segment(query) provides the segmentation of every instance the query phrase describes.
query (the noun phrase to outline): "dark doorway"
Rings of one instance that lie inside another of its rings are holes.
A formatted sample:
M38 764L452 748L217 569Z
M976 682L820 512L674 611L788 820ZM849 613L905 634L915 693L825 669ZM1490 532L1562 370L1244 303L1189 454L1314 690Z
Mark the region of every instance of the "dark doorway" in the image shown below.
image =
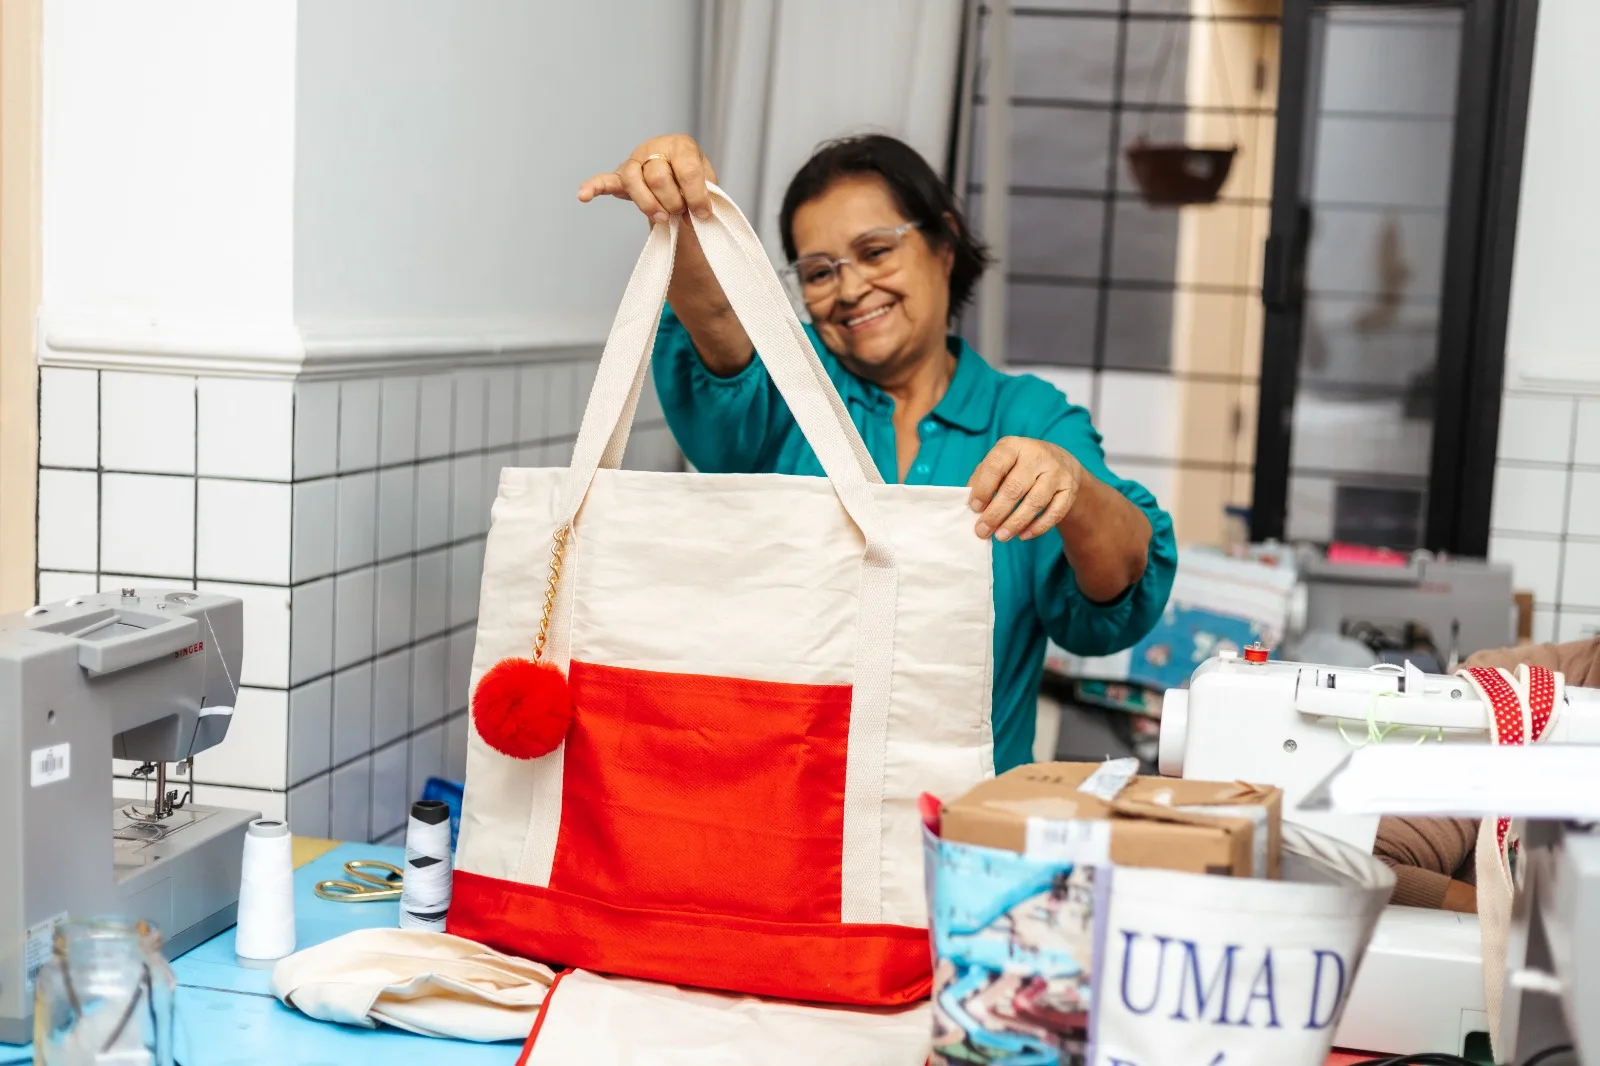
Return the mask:
M1253 538L1345 542L1483 556L1487 543L1512 252L1536 8L1535 0L1284 0L1271 231L1266 250L1261 393L1251 523Z

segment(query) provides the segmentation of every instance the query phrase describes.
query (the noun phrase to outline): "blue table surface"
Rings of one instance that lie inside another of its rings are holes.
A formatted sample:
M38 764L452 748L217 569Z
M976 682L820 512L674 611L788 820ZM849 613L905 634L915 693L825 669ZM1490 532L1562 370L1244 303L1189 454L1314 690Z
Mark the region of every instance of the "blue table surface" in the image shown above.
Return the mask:
M348 1066L355 1062L377 1062L389 1066L459 1066L512 1066L520 1054L520 1043L480 1044L422 1037L388 1028L371 1030L316 1021L280 1003L270 990L271 970L239 967L234 954L235 931L232 927L173 961L178 987L175 1016L177 1061L182 1066L257 1066L262 1063L291 1063L297 1066ZM343 862L359 857L402 864L403 848L343 844L295 872L295 911L298 949L308 947L357 929L398 925L398 901L345 904L317 899L312 888L317 881L343 878ZM10 1060L9 1049L0 1047L0 1060Z

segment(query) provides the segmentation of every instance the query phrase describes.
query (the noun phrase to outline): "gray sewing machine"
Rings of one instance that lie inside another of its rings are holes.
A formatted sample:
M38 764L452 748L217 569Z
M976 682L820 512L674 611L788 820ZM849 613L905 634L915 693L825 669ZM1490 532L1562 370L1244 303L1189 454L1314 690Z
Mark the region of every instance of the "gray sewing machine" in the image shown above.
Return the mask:
M168 764L180 765L224 739L235 703L242 647L242 603L236 598L190 592L123 589L0 616L0 750L9 765L0 776L0 857L9 873L0 878L0 1042L22 1043L31 1039L33 976L49 956L54 925L63 918L115 914L148 919L163 932L168 955L178 954L234 924L244 833L259 813L198 806L167 784ZM136 760L155 787L148 803L112 800L112 758Z
M1320 550L1304 545L1296 553L1296 565L1307 592L1303 631L1348 635L1367 642L1391 642L1403 649L1383 656L1386 661L1403 662L1408 659L1436 672L1452 669L1452 654L1462 659L1479 650L1509 646L1514 642L1512 572L1507 565L1468 559L1442 558L1423 552L1416 553L1401 567L1330 561ZM1409 646L1414 634L1430 636L1439 653L1438 663L1427 663Z

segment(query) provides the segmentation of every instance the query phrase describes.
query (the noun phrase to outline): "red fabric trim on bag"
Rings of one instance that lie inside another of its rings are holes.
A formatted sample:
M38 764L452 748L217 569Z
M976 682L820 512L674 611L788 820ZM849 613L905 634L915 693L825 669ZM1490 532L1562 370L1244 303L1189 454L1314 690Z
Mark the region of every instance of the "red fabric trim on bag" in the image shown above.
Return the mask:
M534 1047L535 1042L545 1022L554 995L562 980L573 971L565 970L556 974L541 1005L529 1035L514 1066L526 1066Z
M549 887L559 892L647 911L690 912L780 922L823 923L841 920L844 799L851 703L850 686L790 684L628 669L574 661L569 672L575 714L565 743L561 821ZM692 971L678 971L668 979L692 979Z
M1529 665L1525 668L1527 680L1526 706L1528 713L1527 729L1531 729L1531 736L1526 736L1522 712L1524 700L1499 670L1480 667L1468 668L1463 671L1479 688L1491 703L1490 740L1493 745L1519 745L1541 741L1553 715L1555 700L1555 674L1546 667ZM1504 852L1511 822L1509 818L1501 817L1496 819L1496 839L1498 847Z
M446 931L508 953L565 967L775 998L854 1006L904 1006L926 999L931 991L931 965L927 930L903 926L778 922L630 909L456 870Z
M1521 702L1514 688L1496 668L1472 667L1465 671L1478 685L1491 704L1491 743L1518 745L1523 744L1523 723L1521 711Z
M1529 666L1528 671L1530 716L1533 734L1531 740L1535 742L1541 740L1553 713L1555 700L1555 686L1554 673L1548 668L1537 666Z
M1489 729L1491 745L1521 745L1524 741L1524 732L1521 699L1504 675L1498 669L1482 667L1469 667L1462 671L1476 684L1481 694L1486 697L1490 705L1490 720ZM1496 844L1503 854L1510 823L1508 818L1497 818L1496 823Z

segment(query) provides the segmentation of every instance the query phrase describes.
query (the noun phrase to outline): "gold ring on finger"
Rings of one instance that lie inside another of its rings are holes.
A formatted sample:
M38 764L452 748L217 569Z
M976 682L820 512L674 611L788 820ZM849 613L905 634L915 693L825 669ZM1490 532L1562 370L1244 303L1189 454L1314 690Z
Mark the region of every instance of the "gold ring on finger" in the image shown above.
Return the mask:
M654 160L669 161L665 155L658 153L647 155L647 157L640 162L641 168L646 164Z

